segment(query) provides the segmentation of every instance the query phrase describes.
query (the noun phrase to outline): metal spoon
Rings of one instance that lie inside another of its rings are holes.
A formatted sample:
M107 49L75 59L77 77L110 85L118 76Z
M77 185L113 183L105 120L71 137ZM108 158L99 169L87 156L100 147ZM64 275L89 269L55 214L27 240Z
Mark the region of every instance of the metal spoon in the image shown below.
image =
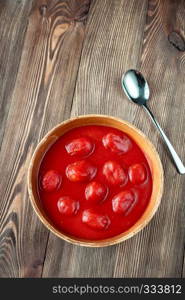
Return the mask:
M122 77L121 84L122 82L122 87L125 93L130 100L139 105L143 106L151 118L153 122L158 129L162 137L165 142L168 149L172 157L177 169L180 174L185 174L185 167L182 162L165 133L164 132L155 118L153 114L147 106L147 102L149 99L150 93L149 86L147 82L140 72L131 69L126 72Z

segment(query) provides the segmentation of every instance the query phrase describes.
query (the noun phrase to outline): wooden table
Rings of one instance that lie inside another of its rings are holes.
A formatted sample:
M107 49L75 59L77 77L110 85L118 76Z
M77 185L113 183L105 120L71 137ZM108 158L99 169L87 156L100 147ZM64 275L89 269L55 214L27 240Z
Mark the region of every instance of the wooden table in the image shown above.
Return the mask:
M185 273L184 255L185 233L185 176L178 175L167 153L161 138L143 109L129 102L121 90L120 80L122 73L130 68L140 69L148 79L152 90L150 107L171 140L180 156L185 161L185 2L168 0L42 0L0 0L0 108L0 145L1 149L0 168L1 172L0 191L0 277L183 277ZM107 248L93 249L75 246L64 242L49 232L39 221L30 204L27 189L27 171L32 154L37 144L50 128L70 117L90 113L110 114L129 121L142 130L155 145L159 153L164 167L165 177L164 195L159 210L148 226L133 238L121 244Z

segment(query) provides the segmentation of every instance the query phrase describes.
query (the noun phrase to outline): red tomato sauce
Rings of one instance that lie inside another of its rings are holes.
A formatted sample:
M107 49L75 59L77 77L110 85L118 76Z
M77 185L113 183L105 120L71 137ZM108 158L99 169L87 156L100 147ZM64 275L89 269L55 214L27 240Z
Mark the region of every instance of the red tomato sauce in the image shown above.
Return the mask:
M91 240L99 240L109 238L122 233L134 225L144 212L150 200L152 189L152 177L148 162L144 154L140 148L131 137L119 130L110 127L102 126L91 125L73 129L66 133L55 142L46 153L41 163L38 178L38 192L43 206L48 216L56 227L62 232L75 237Z

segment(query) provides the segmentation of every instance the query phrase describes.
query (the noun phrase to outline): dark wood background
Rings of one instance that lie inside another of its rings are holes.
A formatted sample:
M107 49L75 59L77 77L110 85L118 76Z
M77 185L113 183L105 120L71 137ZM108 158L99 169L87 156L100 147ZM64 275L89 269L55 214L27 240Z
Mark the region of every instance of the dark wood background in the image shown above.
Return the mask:
M180 156L185 161L185 0L178 0L61 0L0 0L0 155L0 277L184 277L185 273L184 261L185 227L185 176L178 175L167 153L158 133L142 108L128 102L121 89L120 80L122 73L129 68L139 68L148 79L152 90L150 107L172 142ZM148 226L133 238L116 246L97 249L83 248L66 243L52 234L40 223L29 202L26 180L30 159L37 144L47 131L60 122L72 116L91 113L109 114L120 117L131 122L141 129L157 147L164 167L165 177L165 190L159 210Z

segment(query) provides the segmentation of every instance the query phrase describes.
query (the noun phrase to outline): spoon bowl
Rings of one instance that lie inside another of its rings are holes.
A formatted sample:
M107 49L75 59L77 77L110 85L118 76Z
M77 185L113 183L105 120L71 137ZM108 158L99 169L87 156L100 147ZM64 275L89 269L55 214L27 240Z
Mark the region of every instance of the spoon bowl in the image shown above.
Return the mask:
M128 98L129 99L135 103L141 105L145 105L146 103L149 99L150 93L149 86L147 82L141 73L135 70L131 69L132 70L129 70L123 75L121 83L122 83L122 87L124 91Z

